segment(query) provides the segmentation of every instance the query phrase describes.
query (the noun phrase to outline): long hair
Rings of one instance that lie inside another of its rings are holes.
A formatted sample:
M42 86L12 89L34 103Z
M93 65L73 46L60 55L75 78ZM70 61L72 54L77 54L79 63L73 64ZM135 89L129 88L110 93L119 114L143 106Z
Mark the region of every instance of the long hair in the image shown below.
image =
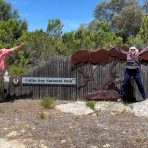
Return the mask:
M130 47L129 51L131 54L132 50L133 49L134 49L136 54L140 51L135 47L133 46L131 47Z

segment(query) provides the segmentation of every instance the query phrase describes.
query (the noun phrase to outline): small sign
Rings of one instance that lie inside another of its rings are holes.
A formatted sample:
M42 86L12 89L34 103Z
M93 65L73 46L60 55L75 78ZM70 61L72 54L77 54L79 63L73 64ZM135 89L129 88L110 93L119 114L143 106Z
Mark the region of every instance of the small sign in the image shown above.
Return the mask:
M59 85L76 85L76 78L55 78L51 77L53 78L43 77L22 77L22 84L52 84L56 85L54 84Z

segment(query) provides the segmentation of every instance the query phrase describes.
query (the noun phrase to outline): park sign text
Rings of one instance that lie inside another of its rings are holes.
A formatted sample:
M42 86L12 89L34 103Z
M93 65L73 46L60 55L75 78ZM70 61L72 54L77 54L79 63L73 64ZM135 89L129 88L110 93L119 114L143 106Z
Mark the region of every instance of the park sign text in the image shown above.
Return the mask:
M59 78L49 77L51 78L47 77L22 77L22 84L44 84L59 85L76 85L76 78Z

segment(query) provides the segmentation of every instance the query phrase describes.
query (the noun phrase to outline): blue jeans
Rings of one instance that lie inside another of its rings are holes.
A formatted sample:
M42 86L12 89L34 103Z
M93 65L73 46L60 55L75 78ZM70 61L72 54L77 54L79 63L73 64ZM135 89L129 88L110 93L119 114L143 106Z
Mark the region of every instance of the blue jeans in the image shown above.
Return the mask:
M135 81L142 96L144 99L146 96L145 92L141 79L140 72L139 68L135 69L130 69L126 68L125 73L123 85L121 87L120 93L120 97L124 97L126 94L126 89L128 85L128 83L131 77L133 77Z

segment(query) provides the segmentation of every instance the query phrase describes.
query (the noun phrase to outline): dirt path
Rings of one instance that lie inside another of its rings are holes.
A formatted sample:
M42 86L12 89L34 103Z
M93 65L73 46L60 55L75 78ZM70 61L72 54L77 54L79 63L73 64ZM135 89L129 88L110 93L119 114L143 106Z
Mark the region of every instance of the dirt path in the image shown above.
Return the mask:
M10 148L9 145L10 143L13 144L13 148L17 148L17 146L20 148L83 148L148 148L148 118L137 117L131 114L124 113L124 112L117 114L111 114L107 112L99 112L97 115L93 114L85 116L76 116L72 114L67 113L63 113L54 109L50 110L46 110L39 105L40 100L16 100L18 101L2 103L0 105L0 138L1 148ZM44 114L44 116L41 115Z

